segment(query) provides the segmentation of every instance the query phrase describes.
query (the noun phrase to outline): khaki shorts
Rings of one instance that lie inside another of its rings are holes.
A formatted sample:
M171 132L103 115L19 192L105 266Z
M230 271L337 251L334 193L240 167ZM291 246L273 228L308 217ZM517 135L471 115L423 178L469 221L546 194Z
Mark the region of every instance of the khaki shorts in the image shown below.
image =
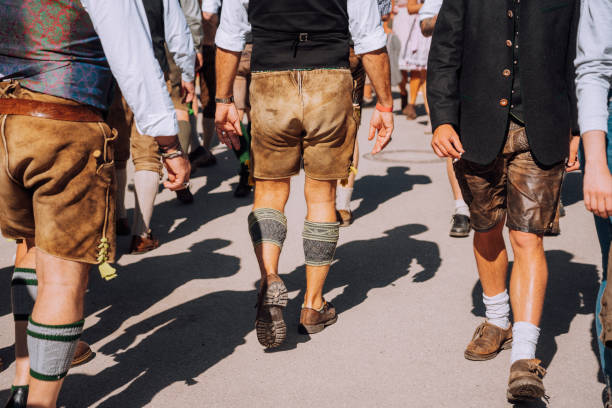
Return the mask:
M465 200L469 205L472 226L477 231L487 231L494 227L506 216L506 224L510 229L537 234L559 235L559 222L558 222L561 186L565 169L564 163L545 168L536 163L531 153L525 128L511 121L503 150L492 163L485 165L478 164L461 159L454 165L457 178Z
M236 108L239 110L246 110L250 109L249 90L251 79L251 72L250 65L252 50L252 44L246 44L241 56L237 73L233 86L234 99Z
M117 89L107 117L107 123L111 128L116 130L118 135L115 151L115 158L116 168L121 169L126 169L126 163L130 156L130 149L135 169L135 171L139 171L144 170L158 172L162 177L163 173L163 166L159 151L159 147L154 137L139 134L135 125L133 114L119 90Z
M36 246L48 254L65 259L93 264L98 264L98 246L103 238L107 238L109 261L114 261L115 245L115 189L113 151L114 134L104 122L73 122L15 115L0 115L0 229L5 237L13 239L34 238ZM71 105L80 105L74 101L34 92L21 88L15 83L0 83L7 97Z
M306 174L311 179L324 180L343 179L347 177L354 149L357 121L354 114L352 100L353 80L349 69L319 69L307 71L291 71L257 72L252 73L250 93L252 126L252 152L254 177L260 179L283 179L299 173L301 160Z

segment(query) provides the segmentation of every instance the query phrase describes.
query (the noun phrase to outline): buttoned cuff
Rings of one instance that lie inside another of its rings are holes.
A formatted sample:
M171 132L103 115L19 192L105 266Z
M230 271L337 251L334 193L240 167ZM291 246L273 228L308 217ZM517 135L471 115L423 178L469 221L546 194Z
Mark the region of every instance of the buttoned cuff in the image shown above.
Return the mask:
M367 34L362 36L358 39L353 38L354 42L354 49L356 54L360 55L371 52L381 49L385 47L387 42L387 36L383 29L381 25L378 25L375 30Z

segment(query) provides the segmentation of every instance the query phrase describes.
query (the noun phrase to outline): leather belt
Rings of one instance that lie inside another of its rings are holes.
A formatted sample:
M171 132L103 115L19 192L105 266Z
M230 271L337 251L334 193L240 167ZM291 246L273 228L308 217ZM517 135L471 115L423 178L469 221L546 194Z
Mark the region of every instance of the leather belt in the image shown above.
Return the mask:
M47 119L76 122L101 122L103 119L101 112L92 107L80 105L70 105L48 102L42 102L33 100L9 98L2 98L0 101L0 115L15 115L28 116Z

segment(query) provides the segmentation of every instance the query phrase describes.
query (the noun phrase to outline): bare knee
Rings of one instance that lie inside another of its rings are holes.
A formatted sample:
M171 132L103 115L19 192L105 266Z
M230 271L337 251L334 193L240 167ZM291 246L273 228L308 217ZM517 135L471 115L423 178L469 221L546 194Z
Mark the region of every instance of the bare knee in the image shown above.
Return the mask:
M290 191L290 178L278 180L265 180L257 179L255 182L255 186L254 209L261 208L272 208L282 212L284 211L284 207L288 199Z
M519 231L514 230L510 230L510 240L514 251L529 250L536 249L542 247L543 240L542 236L537 234Z

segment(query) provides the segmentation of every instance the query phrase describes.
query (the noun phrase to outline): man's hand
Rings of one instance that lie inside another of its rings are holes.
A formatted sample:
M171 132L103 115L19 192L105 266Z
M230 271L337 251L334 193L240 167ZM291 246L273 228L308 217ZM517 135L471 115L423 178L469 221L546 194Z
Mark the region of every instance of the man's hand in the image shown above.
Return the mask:
M380 112L379 110L375 109L370 122L370 127L368 140L373 140L376 135L376 140L372 152L373 155L378 153L383 150L390 141L394 127L394 118L392 112Z
M580 136L571 136L570 143L569 154L568 161L566 165L566 172L570 172L578 170L580 167L580 163L578 159L578 153L580 142Z
M604 131L598 130L592 130L586 132L582 135L586 162L584 171L583 190L585 207L596 215L605 218L612 217L612 175L609 170L605 151L606 147L606 135Z
M204 58L202 53L201 52L197 52L196 55L196 60L195 71L196 73L200 71L203 66L204 62Z
M168 174L168 181L163 182L165 187L173 191L180 190L186 188L188 184L190 172L190 163L185 154L171 159L163 159L163 163L167 170ZM180 148L180 144L176 135L172 136L160 136L156 138L158 145L168 153L176 152Z
M195 83L194 81L188 82L181 80L181 92L182 102L185 103L189 103L193 101L195 97Z
M451 124L444 124L439 126L435 129L431 144L434 151L439 157L448 157L458 159L460 159L462 154L465 153L457 133Z
M182 156L177 157L170 159L164 159L163 162L168 174L168 180L164 182L164 186L170 190L175 191L184 189L188 187L189 178L191 169L190 163L185 152ZM170 154L173 151L169 151Z
M216 129L219 140L227 146L228 148L236 150L240 149L240 143L238 135L242 135L239 116L234 103L229 104L221 103L216 103L215 121Z
M420 24L421 31L424 37L431 37L433 34L438 15L437 14L433 17L424 19Z

